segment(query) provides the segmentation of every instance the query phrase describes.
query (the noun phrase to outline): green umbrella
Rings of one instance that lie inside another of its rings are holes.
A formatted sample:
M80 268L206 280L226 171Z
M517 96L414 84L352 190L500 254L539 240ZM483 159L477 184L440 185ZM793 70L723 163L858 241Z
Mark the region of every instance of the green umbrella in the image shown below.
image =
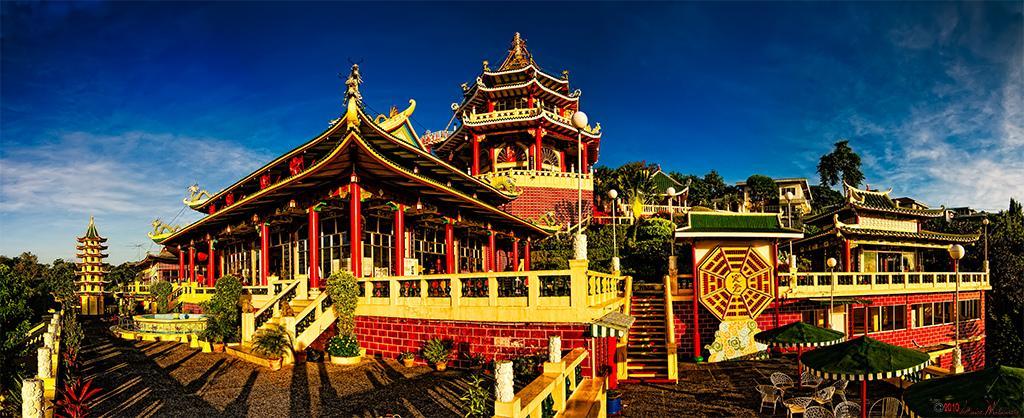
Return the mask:
M930 363L930 356L922 352L881 342L867 337L860 337L845 342L813 350L803 355L801 363L813 373L824 378L861 381L862 416L866 416L867 411L866 396L867 381L887 379L912 374L924 369Z
M797 348L798 376L802 375L802 369L800 363L800 359L804 348L832 345L840 342L846 336L842 332L815 326L798 321L779 327L757 333L754 337L757 342L780 348Z
M1024 415L1024 369L1002 366L995 366L983 370L923 381L913 384L905 393L904 399L911 416L948 417L982 414L988 412L995 416L1017 416Z

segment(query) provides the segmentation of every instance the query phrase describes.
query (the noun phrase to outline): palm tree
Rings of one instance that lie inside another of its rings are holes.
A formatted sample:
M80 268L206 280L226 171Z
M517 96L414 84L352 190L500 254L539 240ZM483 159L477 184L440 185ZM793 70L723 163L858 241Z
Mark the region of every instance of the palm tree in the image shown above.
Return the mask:
M626 204L632 209L635 220L640 217L643 205L651 201L652 198L658 194L658 190L654 181L654 175L659 168L655 165L651 165L641 162L632 162L621 166L617 171L616 180L618 185L622 190L620 191Z

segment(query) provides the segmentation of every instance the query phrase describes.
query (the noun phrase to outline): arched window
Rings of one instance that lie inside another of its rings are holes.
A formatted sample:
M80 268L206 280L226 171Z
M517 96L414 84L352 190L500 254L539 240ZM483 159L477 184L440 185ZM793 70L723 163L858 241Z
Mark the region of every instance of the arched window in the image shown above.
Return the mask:
M528 165L528 153L526 148L516 144L507 143L498 148L495 156L496 164L496 168L501 169L507 169L526 168Z
M543 165L547 168L554 171L559 171L561 168L561 157L559 152L552 148L548 147L543 147L542 151Z

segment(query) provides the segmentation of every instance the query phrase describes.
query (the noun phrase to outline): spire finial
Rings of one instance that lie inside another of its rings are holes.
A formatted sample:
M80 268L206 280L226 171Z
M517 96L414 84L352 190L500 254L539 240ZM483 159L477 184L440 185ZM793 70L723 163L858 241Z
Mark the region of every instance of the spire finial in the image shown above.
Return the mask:
M353 64L349 75L345 83L347 87L345 97L346 102L354 98L359 105L362 105L362 99L359 87L363 81L359 72L359 68L358 64Z
M508 55L499 69L499 71L522 68L531 65L535 64L530 53L526 47L526 43L519 32L515 32Z

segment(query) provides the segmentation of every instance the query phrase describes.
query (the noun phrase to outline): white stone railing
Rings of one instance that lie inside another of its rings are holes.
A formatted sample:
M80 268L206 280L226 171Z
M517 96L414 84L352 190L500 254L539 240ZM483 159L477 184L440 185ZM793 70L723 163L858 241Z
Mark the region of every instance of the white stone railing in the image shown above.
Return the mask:
M949 272L907 272L887 273L839 272L832 273L824 272L778 272L780 295L790 298L805 297L850 296L913 293L947 292L955 290L957 273ZM960 291L991 290L988 273L978 272L964 272L960 274Z
M55 313L48 323L40 324L45 326L46 331L42 335L42 346L36 349L37 369L36 376L22 381L22 416L28 418L41 418L45 416L56 394L56 388L59 371L62 329L61 313ZM34 335L30 333L27 337L32 340Z

